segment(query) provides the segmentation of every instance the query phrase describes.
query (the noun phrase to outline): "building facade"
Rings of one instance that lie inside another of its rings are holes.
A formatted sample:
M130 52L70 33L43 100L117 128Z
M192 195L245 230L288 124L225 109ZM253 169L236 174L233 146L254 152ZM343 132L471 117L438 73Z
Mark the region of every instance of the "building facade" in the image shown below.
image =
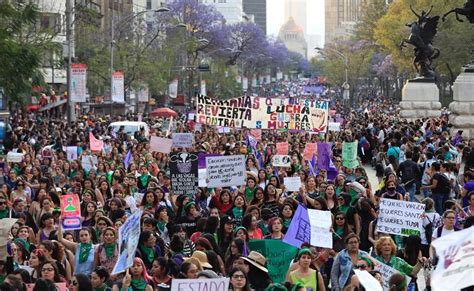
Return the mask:
M242 2L243 6L243 10L245 14L251 18L253 17L250 15L253 15L254 22L261 27L265 34L267 33L267 0L243 0Z
M203 3L209 5L213 5L219 13L220 12L223 16L227 24L233 24L244 21L244 16L242 0L199 0Z
M338 38L346 38L350 36L357 21L359 21L361 14L361 5L363 4L363 0L325 0L325 44L329 43Z
M286 23L281 27L279 33L278 38L284 43L288 50L301 54L305 58L307 57L307 53L308 49L303 30L300 26L295 23L293 17L290 17Z

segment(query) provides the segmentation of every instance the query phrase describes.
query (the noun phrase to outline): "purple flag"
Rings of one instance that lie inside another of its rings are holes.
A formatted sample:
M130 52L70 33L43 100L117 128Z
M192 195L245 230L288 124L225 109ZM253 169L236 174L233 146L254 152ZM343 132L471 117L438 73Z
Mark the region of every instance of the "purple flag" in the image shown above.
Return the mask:
M316 164L316 161L314 153L311 161L310 161L308 165L309 165L309 167L310 171L313 176L317 176L315 175L317 174L314 168Z
M124 162L125 169L128 169L129 166L131 161L132 161L132 153L130 148L126 156L125 157L123 162Z
M264 166L263 157L261 153L258 150L256 153L256 157L258 161L259 167L261 170Z
M220 156L220 154L214 154L198 153L198 169L205 169L206 167L206 157L209 157Z
M317 157L318 170L324 170L328 171L329 169L329 162L331 158L331 145L328 143L319 143L317 144L318 152L318 159Z
M327 172L327 179L330 180L334 181L338 174L339 174L338 170L333 163L332 159L330 159L329 162L329 168Z
M311 227L309 218L307 208L300 203L287 231L284 237L283 242L287 243L300 249L302 243L307 242L311 242Z

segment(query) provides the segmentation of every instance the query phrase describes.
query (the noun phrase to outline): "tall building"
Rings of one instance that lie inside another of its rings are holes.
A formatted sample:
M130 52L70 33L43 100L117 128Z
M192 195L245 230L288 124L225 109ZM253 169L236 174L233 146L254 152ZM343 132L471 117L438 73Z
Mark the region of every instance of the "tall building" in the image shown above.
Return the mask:
M354 27L357 21L359 21L361 14L361 6L364 0L325 0L325 43L329 43L338 38L345 38L351 35Z
M306 0L285 0L285 6L284 8L285 18L283 19L288 20L292 16L296 24L300 26L303 30L306 35L307 31L307 16L306 18L307 11Z
M244 16L242 0L201 0L199 1L205 4L212 5L216 8L217 12L218 11L222 14L225 19L227 24L233 24L244 21Z
M267 31L267 28L266 30L267 24L267 5L266 0L244 0L242 1L243 5L243 11L244 11L246 15L253 15L254 21L256 24L260 26L265 33L266 35Z
M307 57L307 50L308 52L307 41L306 43L304 32L301 26L297 25L291 15L288 20L280 29L279 33L278 38L284 43L288 50L299 53L305 58Z

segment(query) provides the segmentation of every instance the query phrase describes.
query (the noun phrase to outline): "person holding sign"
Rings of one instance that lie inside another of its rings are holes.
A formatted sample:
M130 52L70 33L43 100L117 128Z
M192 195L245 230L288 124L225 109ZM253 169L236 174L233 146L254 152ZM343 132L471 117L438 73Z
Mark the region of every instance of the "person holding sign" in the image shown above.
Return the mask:
M74 274L85 274L89 276L92 272L94 267L94 259L95 247L92 243L92 231L88 228L84 228L80 230L79 235L80 243L71 242L63 237L62 222L60 217L58 232L58 238L59 242L63 244L66 248L74 253L76 258L74 270Z
M297 257L298 263L297 269L288 274L286 280L294 284L301 283L307 290L318 291L326 291L323 278L320 272L316 270L311 269L310 266L313 259L313 255L310 249L306 248L302 248L299 252Z
M395 243L391 237L385 236L387 237L382 237L377 241L375 246L377 255L375 258L379 261L395 269L405 275L410 276L415 276L419 272L426 260L427 259L423 257L418 259L417 263L413 266L409 264L401 258L397 257L396 258L397 248Z
M147 274L146 268L143 262L140 258L134 258L132 267L126 271L126 274L123 279L121 289L115 284L112 289L114 291L127 291L131 290L136 291L153 291L153 287L149 284L152 282L152 277Z

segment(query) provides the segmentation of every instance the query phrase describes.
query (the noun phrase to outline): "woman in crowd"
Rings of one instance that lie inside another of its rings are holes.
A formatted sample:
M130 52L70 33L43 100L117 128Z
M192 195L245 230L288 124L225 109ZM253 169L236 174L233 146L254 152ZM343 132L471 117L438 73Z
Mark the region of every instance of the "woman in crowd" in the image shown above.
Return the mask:
M242 221L242 225L246 230L249 238L252 239L263 239L263 235L262 230L258 227L257 226L257 219L251 214L247 214L243 217Z
M283 227L282 219L279 217L273 217L268 221L268 226L269 234L265 236L265 239L274 239L281 240L284 238L284 234L282 233Z
M298 263L298 267L293 271L289 273L286 280L294 284L300 283L304 287L311 290L318 291L326 291L323 278L320 272L316 270L310 268L313 258L312 251L306 248L302 248L298 253L297 259Z
M421 268L427 259L423 257L418 257L418 254L416 254L416 265L411 265L401 258L396 256L397 251L397 247L395 243L391 237L384 236L378 239L375 247L377 256L376 257L377 260L395 269L405 275L410 276L415 276Z
M229 273L230 283L229 290L238 291L250 291L250 289L248 281L246 274L242 270L237 268L233 268Z
M117 242L118 237L116 231L113 227L108 227L103 230L102 239L103 237L103 243L99 244L95 249L94 260L94 266L97 267L101 266L103 268L108 271L110 275L118 259L120 253ZM115 277L113 277L112 280L115 280Z
M138 258L134 258L132 268L128 269L122 281L122 285L120 290L117 285L114 285L112 290L116 291L123 290L127 290L130 288L137 291L153 291L152 282L152 277L148 275L146 268L142 260Z
M105 283L108 281L109 277L109 272L104 268L99 266L95 268L93 272L91 273L91 277L92 291L111 291L112 289Z
M174 262L163 257L157 257L153 262L152 269L151 267L153 287L154 286L155 287L158 285L163 284L169 286L171 286L172 275L176 272L175 268L177 268L177 267Z
M94 262L95 246L93 245L92 238L92 232L89 228L85 228L81 229L79 233L79 237L80 243L71 242L63 238L62 230L62 226L60 224L58 234L58 240L68 249L75 254L76 261L74 268L74 274L84 274L89 275L93 272Z

